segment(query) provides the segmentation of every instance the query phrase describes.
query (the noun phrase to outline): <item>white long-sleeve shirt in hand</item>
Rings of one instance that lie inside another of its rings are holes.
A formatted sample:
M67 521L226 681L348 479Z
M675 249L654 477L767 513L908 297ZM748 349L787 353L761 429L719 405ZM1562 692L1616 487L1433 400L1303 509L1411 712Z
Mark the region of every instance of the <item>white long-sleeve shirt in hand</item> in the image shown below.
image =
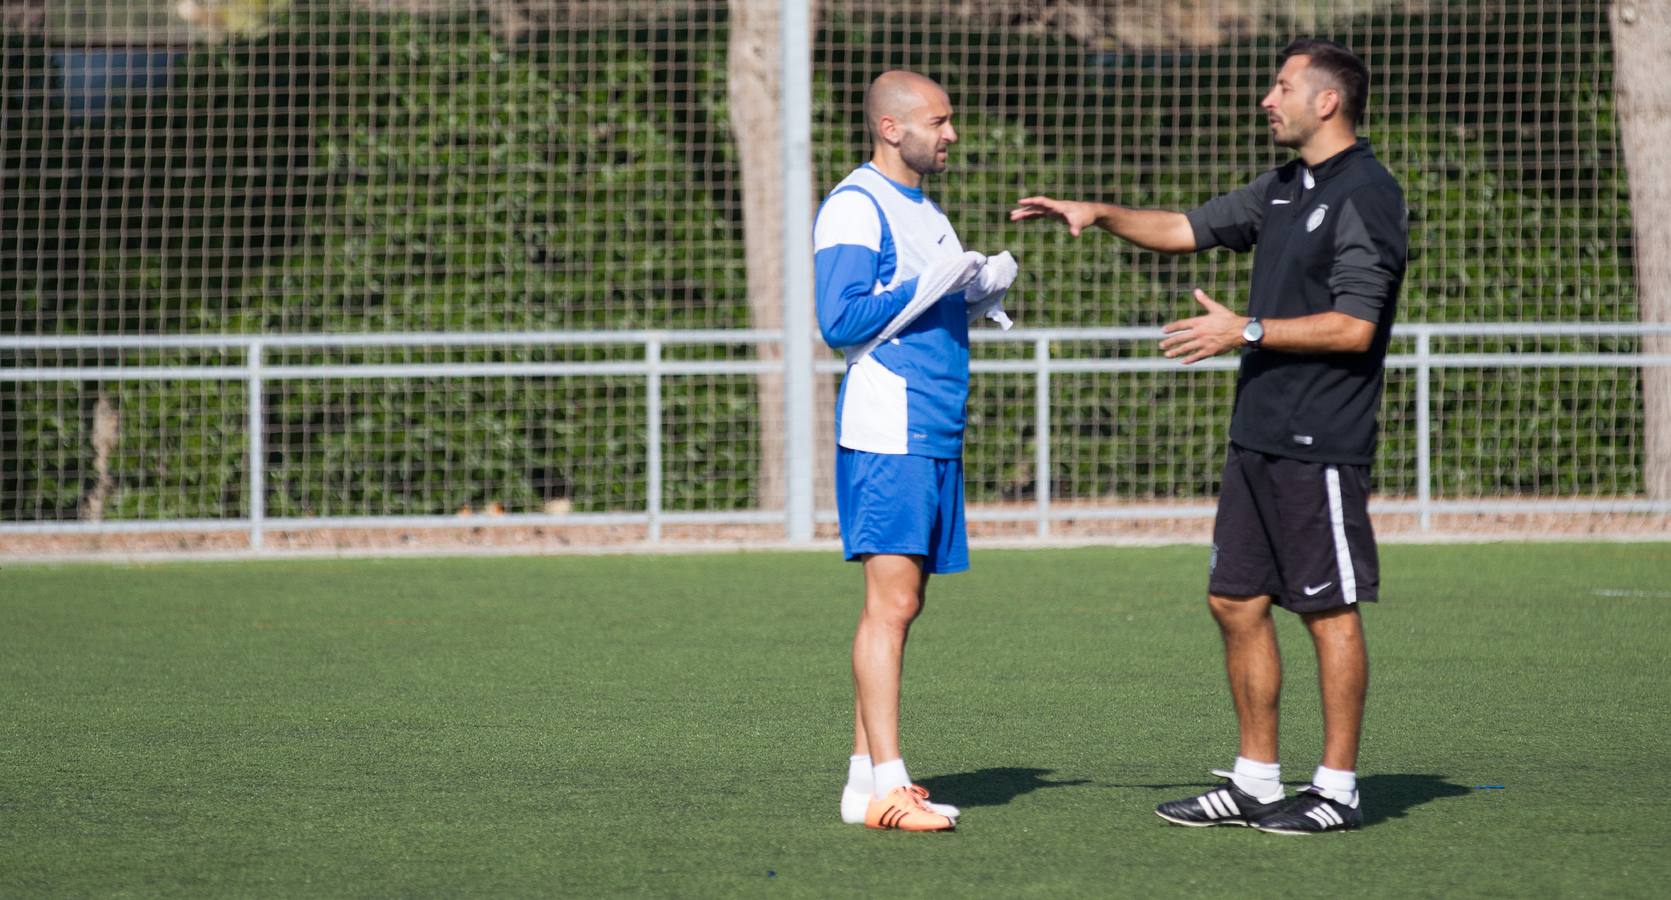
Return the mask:
M997 255L988 257L976 280L967 290L965 297L968 308L968 320L971 324L983 317L990 319L1000 325L1003 330L1009 330L1014 325L1003 306L1003 300L1018 274L1019 268L1012 255L1007 250Z

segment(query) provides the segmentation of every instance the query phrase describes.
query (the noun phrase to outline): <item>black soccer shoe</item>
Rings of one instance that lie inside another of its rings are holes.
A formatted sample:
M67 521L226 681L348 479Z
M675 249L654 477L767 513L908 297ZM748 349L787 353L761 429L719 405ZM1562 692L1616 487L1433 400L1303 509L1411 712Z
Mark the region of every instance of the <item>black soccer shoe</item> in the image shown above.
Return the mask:
M1349 806L1326 796L1314 786L1308 786L1273 813L1255 821L1254 827L1261 831L1276 834L1311 834L1359 829L1362 825L1362 814L1354 799L1354 804Z
M1227 778L1226 784L1198 796L1162 803L1154 810L1158 816L1175 824L1193 827L1220 825L1252 826L1262 818L1276 812L1283 803L1279 801L1264 803L1238 788L1232 780L1228 780L1231 773L1213 769L1213 773Z

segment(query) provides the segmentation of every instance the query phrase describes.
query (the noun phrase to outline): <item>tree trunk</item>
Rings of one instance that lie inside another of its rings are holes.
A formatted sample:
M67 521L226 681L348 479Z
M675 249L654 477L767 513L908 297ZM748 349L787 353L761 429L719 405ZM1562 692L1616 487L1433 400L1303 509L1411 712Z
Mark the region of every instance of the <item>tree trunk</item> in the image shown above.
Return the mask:
M738 150L743 203L747 290L753 328L783 328L783 150L781 136L781 48L779 38L779 5L777 0L731 0L728 60L728 90L732 134ZM781 368L760 374L758 384L760 427L759 508L772 510L784 508L786 497L785 456L785 385ZM833 509L833 430L834 384L821 375L814 382L815 424L815 505L820 509ZM760 360L782 363L782 347L767 341L757 347ZM812 304L811 285L807 285L805 303ZM818 3L814 2L810 17L815 23Z
M731 127L739 158L744 218L747 294L753 328L778 330L783 324L783 257L781 216L783 172L780 117L781 61L777 0L730 0L729 43L727 66ZM784 378L780 367L758 375L760 454L757 500L761 509L782 509L785 503L785 454ZM781 345L763 341L757 348L761 361L782 362Z
M79 519L91 522L103 521L104 508L113 488L113 480L110 473L110 462L118 445L120 433L120 414L101 383L97 388L96 400L91 415L91 448L93 452L93 480L81 503Z
M1631 200L1639 306L1643 323L1671 324L1671 78L1666 77L1665 62L1671 55L1671 0L1616 0L1609 11L1615 55L1615 91ZM1671 366L1643 369L1645 489L1651 499L1671 501ZM1646 353L1671 354L1671 335L1655 335L1642 342Z

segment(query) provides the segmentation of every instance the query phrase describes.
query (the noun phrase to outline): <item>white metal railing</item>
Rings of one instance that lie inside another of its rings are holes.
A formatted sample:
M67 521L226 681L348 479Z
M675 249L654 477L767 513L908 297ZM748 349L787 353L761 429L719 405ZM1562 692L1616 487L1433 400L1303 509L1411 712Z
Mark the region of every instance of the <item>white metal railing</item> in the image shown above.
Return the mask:
M94 522L0 522L0 533L28 534L205 531L247 531L251 549L262 549L266 531L291 529L452 527L462 524L456 516L268 517L265 510L263 385L268 381L367 378L638 376L646 380L647 499L642 512L515 514L469 519L469 526L566 525L643 525L649 542L659 542L666 524L784 524L787 535L797 533L791 510L680 512L663 509L661 396L664 379L681 376L754 374L783 370L784 362L764 360L667 360L667 346L736 346L783 341L782 331L760 329L338 335L284 335L144 337L0 337L0 351L201 349L242 352L242 364L181 366L131 365L16 366L0 370L0 382L125 381L241 381L248 396L248 516L244 518ZM1414 352L1388 355L1387 368L1416 372L1417 497L1413 500L1374 502L1376 512L1415 514L1425 531L1436 513L1544 512L1671 512L1671 502L1647 500L1529 499L1434 499L1432 490L1431 379L1436 368L1633 368L1671 366L1671 353L1436 353L1434 338L1505 337L1636 337L1671 333L1671 324L1607 323L1447 325L1418 323L1395 326L1395 338L1414 340ZM1159 338L1156 328L1113 327L980 330L971 333L973 341L1032 344L1030 358L973 361L974 373L1025 373L1036 377L1036 472L1050 472L1050 384L1053 373L1178 371L1179 363L1160 356L1125 358L1057 357L1051 350L1056 342L1140 343ZM272 364L267 357L272 350L340 348L586 346L640 346L644 358L634 361L453 363ZM1049 537L1052 521L1205 517L1215 512L1212 504L1155 508L1119 506L1062 508L1053 504L1048 478L1040 477L1031 510L970 510L971 521L1034 521L1039 537ZM1195 364L1192 370L1235 370L1236 359L1222 357ZM841 373L842 361L824 358L813 366L819 373ZM817 510L816 522L835 522L834 510Z

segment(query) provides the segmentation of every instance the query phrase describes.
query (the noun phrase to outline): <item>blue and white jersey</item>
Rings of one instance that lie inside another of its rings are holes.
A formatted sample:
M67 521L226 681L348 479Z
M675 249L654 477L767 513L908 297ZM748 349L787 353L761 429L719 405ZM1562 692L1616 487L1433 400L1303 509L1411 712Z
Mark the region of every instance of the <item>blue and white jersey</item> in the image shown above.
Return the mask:
M921 190L895 183L867 162L838 184L821 206L814 227L817 317L825 342L837 349L862 344L879 334L915 295L919 275L932 261L964 251L947 217ZM963 290L946 295L901 331L849 366L836 405L836 433L839 446L866 452L951 459L961 457L969 374L968 318Z

